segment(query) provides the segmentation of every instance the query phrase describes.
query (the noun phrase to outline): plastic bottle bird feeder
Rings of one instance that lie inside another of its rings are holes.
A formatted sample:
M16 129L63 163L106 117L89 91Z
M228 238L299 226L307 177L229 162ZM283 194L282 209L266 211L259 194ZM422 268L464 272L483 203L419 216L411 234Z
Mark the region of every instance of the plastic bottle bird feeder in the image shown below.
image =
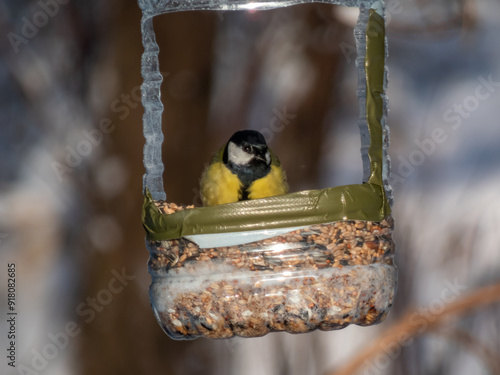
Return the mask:
M161 116L163 108L160 99L161 77L152 20L157 14L185 10L222 10L265 9L298 4L305 1L206 1L201 0L183 1L138 0L143 12L142 29L145 51L142 60L145 149L144 203L142 217L147 234L146 245L150 253L149 268L152 279L150 298L156 318L167 334L174 339L186 339L199 337L224 338L236 335L247 337L261 336L273 331L286 331L292 333L339 329L350 324L371 325L383 320L391 307L397 284L397 269L393 262L395 246L392 239L393 221L390 215L391 189L387 182L389 163L387 154L388 130L385 124L387 107L384 93L386 82L386 46L383 7L381 1L334 0L321 2L360 7L360 16L355 30L359 79L358 94L360 106L359 124L362 141L362 153L365 179L361 184L298 192L266 198L208 207L189 208L166 204L162 178L163 166L161 158Z

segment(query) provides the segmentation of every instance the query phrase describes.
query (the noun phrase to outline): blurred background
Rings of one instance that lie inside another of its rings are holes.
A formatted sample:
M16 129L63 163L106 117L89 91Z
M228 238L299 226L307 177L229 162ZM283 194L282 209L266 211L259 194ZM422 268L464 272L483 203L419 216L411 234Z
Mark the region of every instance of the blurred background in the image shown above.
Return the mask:
M292 335L280 332L253 339L173 341L164 334L154 318L148 299L147 253L140 218L142 199L142 106L140 102L141 13L135 1L0 0L0 257L2 374L264 374L275 375L316 374L500 374L500 146L500 19L500 3L495 0L388 0L387 21L391 142L392 177L399 286L394 307L385 322L373 327L348 327L340 331ZM281 160L293 191L362 182L356 89L357 81L353 32L358 10L322 4L309 4L262 12L185 12L155 17L162 75L165 187L169 202L199 205L198 180L212 153L238 128L260 129ZM16 369L8 365L7 279L8 264L16 264Z

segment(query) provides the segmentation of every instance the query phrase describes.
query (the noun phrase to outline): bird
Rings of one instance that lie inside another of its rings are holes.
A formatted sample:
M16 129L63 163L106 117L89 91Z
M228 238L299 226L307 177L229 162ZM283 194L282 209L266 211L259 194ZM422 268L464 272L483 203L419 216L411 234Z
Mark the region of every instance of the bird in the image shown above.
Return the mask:
M268 147L264 137L260 132L253 130L241 130L234 133L225 145L224 144L213 157L210 163L203 173L200 182L200 188L201 198L204 206L211 206L240 201L256 199L285 194L289 191L285 173L282 168L279 160Z

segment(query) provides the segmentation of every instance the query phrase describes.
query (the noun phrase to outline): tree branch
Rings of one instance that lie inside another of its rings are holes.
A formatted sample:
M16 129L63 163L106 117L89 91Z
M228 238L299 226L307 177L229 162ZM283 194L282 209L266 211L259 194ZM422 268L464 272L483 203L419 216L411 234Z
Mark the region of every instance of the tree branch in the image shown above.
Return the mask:
M447 319L466 314L490 304L500 301L500 283L483 287L455 301L445 305L440 311L434 311L430 308L410 311L384 333L374 343L363 350L351 361L344 367L327 373L331 375L353 375L363 367L367 362L378 354L385 351L388 356L394 356L393 352L396 345L400 351L402 346L408 346L411 342L412 338L423 333L430 328L437 326ZM392 349L390 354L388 348Z

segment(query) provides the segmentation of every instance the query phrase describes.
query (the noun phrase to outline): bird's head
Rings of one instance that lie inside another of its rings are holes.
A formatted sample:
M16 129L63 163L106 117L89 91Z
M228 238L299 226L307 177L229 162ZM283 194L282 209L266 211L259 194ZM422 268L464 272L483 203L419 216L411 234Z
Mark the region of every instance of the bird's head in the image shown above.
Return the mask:
M247 166L253 164L263 164L267 166L271 165L271 155L269 151L264 137L260 132L252 130L243 130L235 133L228 141L223 157L226 164L230 163L237 166Z

